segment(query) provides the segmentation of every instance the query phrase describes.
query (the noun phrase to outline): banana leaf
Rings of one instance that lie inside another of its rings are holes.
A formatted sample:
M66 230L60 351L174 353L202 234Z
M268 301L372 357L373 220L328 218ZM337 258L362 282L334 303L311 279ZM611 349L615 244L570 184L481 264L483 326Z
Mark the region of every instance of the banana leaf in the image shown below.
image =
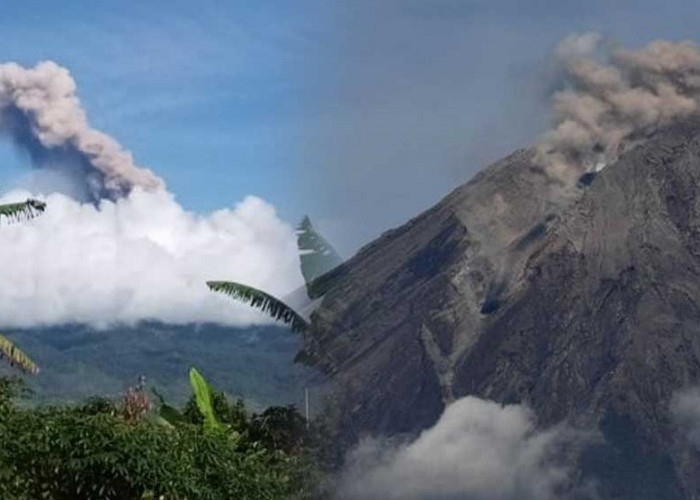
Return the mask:
M13 343L4 336L0 334L0 358L5 358L11 366L14 366L27 373L35 375L39 373L39 369L35 363Z
M0 205L0 216L11 220L12 221L17 221L31 219L42 213L47 208L45 203L35 199L29 199L23 202Z
M223 424L219 422L216 416L213 405L211 388L204 378L195 368L191 368L189 374L190 382L197 406L204 419L205 428L212 430L221 430L225 428Z
M291 307L275 297L259 289L238 283L227 281L208 281L207 284L212 291L220 292L229 295L235 299L259 309L268 314L277 321L281 321L291 326L291 329L296 332L307 330L308 325L307 321Z
M314 228L308 216L304 216L301 222L297 228L297 245L299 252L301 271L308 288L313 281L327 273L341 264L343 260L338 253ZM309 296L314 299L314 296L309 289Z

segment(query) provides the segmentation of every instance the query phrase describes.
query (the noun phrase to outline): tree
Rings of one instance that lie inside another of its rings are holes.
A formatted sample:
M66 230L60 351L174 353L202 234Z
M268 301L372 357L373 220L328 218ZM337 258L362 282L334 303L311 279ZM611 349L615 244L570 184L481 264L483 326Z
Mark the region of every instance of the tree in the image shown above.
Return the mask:
M29 199L23 202L0 205L0 219L4 218L12 221L16 221L30 219L35 217L42 213L46 208L46 204L36 199ZM12 367L14 366L30 374L35 374L39 372L39 368L30 358L8 339L4 335L0 334L0 358L6 359Z
M225 500L236 499L261 500L310 499L313 482L306 456L286 447L292 440L285 429L277 430L276 424L287 425L289 419L268 419L260 438L275 437L264 442L254 441L248 432L239 432L213 415L212 389L195 369L189 375L201 422L189 422L183 413L173 408L164 413L163 405L157 410L138 414L125 408L130 404L127 397L121 404L98 398L90 400L83 405L39 406L16 405L13 400L21 393L21 380L0 379L0 498L4 500L31 500L42 498L53 500Z

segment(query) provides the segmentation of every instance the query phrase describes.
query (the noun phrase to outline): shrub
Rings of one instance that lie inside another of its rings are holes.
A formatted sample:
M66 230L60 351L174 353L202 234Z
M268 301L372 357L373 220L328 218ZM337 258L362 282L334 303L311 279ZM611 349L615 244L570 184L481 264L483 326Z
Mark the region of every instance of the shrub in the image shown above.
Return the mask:
M264 446L227 427L211 429L199 424L184 421L173 427L153 413L140 419L127 419L117 406L103 399L94 399L79 407L57 406L38 408L18 408L10 399L19 393L17 383L0 379L0 498L7 500L49 499L54 500L121 500L162 499L173 500L286 499L307 497L311 469L305 455L288 453L284 449Z

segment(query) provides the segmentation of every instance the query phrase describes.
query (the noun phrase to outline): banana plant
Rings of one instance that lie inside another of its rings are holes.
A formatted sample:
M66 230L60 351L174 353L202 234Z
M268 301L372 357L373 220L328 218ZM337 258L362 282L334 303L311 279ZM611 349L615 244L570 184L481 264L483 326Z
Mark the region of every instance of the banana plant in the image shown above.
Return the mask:
M6 204L0 205L0 218L8 219L12 222L31 219L39 215L47 208L45 203L35 199L28 199L23 202ZM35 374L39 373L39 369L35 363L22 351L6 337L0 334L0 358L5 358L10 365L16 367L29 374Z
M44 202L30 198L23 202L13 203L0 205L0 216L14 221L26 220L31 219L39 215L45 211L46 205Z
M294 309L281 300L259 289L239 283L230 281L208 281L207 284L212 291L220 292L230 296L242 302L250 305L267 313L273 318L291 326L292 331L304 331L308 326L307 321Z
M322 237L314 228L308 216L304 216L297 228L297 245L299 252L301 271L306 283L307 288L312 284L320 277L327 274L341 264L343 260L338 253L325 238ZM313 292L309 291L309 295L313 295Z
M189 370L189 379L192 392L195 399L196 406L203 418L203 424L205 428L210 431L226 431L229 427L217 418L213 403L213 392L210 385L202 375L193 367ZM176 426L187 422L185 416L178 410L166 403L162 395L155 391L154 392L160 401L160 406L158 410L158 417L169 426Z
M213 405L213 394L211 387L201 374L193 367L190 369L189 376L191 386L195 399L196 404L200 412L204 419L204 425L207 430L225 430L226 426L219 421L216 416Z
M261 310L274 319L290 326L293 332L302 332L308 329L310 315L317 306L332 280L333 272L343 261L338 253L314 228L308 216L304 216L297 228L297 245L299 253L301 271L305 282L304 288L295 291L282 300L260 289L234 281L208 281L207 285L213 291L226 294L239 301Z
M39 373L39 368L29 357L7 338L4 335L0 334L0 358L4 358L10 365L18 368L26 373L35 375Z

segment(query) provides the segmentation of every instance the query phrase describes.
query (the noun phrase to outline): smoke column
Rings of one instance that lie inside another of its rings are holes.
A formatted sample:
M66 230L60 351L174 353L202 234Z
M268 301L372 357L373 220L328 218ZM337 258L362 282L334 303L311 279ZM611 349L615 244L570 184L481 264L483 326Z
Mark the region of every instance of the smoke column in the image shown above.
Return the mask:
M265 315L211 292L204 282L213 279L231 279L264 288L280 296L302 285L293 227L278 218L273 206L251 195L236 205L203 215L185 210L165 188L164 182L150 171L136 166L130 153L111 137L91 127L69 71L52 62L44 62L28 69L14 63L0 64L0 134L29 155L33 167L50 171L50 189L44 194L28 191L17 191L1 195L0 204L37 197L47 202L47 212L35 220L15 225L0 221L0 274L5 282L0 293L0 317L4 327L84 323L99 327L150 320L182 324L211 321L238 326L270 322Z
M584 172L597 170L614 161L622 153L660 127L697 112L700 95L700 49L692 42L655 41L640 50L630 50L603 43L603 38L597 33L567 36L557 47L555 54L565 81L565 87L553 95L553 128L542 137L536 148L538 160L553 178L568 185Z
M150 171L136 166L130 153L111 137L90 127L84 110L76 94L76 85L68 70L48 60L30 68L25 68L14 63L0 64L0 133L6 135L21 149L28 153L35 167L56 169L68 175L79 187L83 201L96 201L103 198L115 199L128 194L136 185L150 191L163 185L163 181Z

